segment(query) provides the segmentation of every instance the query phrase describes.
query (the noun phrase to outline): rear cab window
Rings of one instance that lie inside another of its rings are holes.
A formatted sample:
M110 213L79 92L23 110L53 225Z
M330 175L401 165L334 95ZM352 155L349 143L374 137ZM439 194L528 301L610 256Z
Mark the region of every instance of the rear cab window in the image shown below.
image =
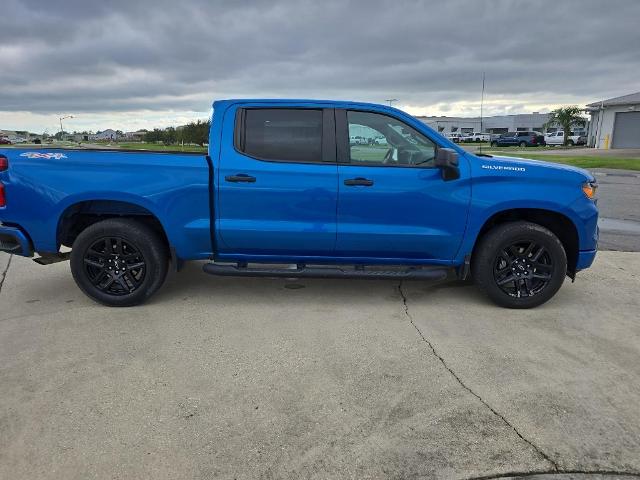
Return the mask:
M236 120L236 131L235 146L241 153L259 160L287 162L318 163L323 161L323 109L289 108L245 108L239 110Z

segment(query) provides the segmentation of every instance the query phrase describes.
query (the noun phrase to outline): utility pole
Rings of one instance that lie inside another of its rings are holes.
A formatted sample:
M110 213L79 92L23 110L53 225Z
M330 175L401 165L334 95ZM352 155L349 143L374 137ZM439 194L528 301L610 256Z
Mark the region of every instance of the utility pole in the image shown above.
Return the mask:
M484 133L483 128L483 104L484 100L485 84L485 72L483 72L482 75L482 91L481 95L480 116L480 133ZM482 151L482 145L480 145L479 148L479 152L481 155ZM490 145L491 143L491 136L490 138Z
M484 100L485 84L485 72L483 72L482 77L482 91L481 98L480 125L480 133L484 133L483 130L483 104Z
M68 116L63 116L59 118L60 124L61 142L63 139L63 127L62 120L73 118L75 117L71 115L66 115Z
M399 100L395 98L391 98L393 99L386 99L385 101L389 102L389 106L393 106L392 105L393 102L397 102Z

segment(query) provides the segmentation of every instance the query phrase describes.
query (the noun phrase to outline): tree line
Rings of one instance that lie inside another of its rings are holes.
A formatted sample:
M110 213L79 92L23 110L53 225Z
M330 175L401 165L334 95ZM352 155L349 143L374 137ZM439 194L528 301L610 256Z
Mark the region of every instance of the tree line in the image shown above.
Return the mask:
M146 133L143 141L151 143L161 142L166 145L183 144L196 144L202 146L208 142L210 124L210 120L199 120L178 128L170 127L163 129L155 129Z

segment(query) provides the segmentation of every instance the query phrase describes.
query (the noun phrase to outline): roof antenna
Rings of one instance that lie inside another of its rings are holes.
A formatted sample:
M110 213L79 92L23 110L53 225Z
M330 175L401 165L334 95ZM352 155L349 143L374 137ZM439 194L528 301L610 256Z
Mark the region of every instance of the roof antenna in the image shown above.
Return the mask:
M482 75L482 91L481 95L480 116L480 133L482 134L484 133L483 128L483 104L484 100L485 84L485 72L483 72ZM479 147L479 153L482 154L482 140Z

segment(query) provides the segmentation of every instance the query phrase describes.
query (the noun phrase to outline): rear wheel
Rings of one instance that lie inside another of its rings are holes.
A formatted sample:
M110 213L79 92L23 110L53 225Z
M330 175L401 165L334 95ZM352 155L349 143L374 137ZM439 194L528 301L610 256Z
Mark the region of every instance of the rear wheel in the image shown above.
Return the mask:
M576 143L572 140L570 140L567 142L568 146L574 146L575 144Z
M71 254L71 271L78 287L87 295L98 302L110 306L131 306L141 304L149 298L163 285L168 269L168 251L165 243L159 235L146 225L130 219L108 219L89 226L75 240Z
M524 141L521 141L519 144L520 147L526 147L527 145L528 144Z
M481 239L475 250L472 260L472 275L477 285L498 305L509 308L532 308L544 303L554 296L563 283L567 269L567 260L565 251L561 242L551 231L537 224L523 221L517 221L496 226Z

